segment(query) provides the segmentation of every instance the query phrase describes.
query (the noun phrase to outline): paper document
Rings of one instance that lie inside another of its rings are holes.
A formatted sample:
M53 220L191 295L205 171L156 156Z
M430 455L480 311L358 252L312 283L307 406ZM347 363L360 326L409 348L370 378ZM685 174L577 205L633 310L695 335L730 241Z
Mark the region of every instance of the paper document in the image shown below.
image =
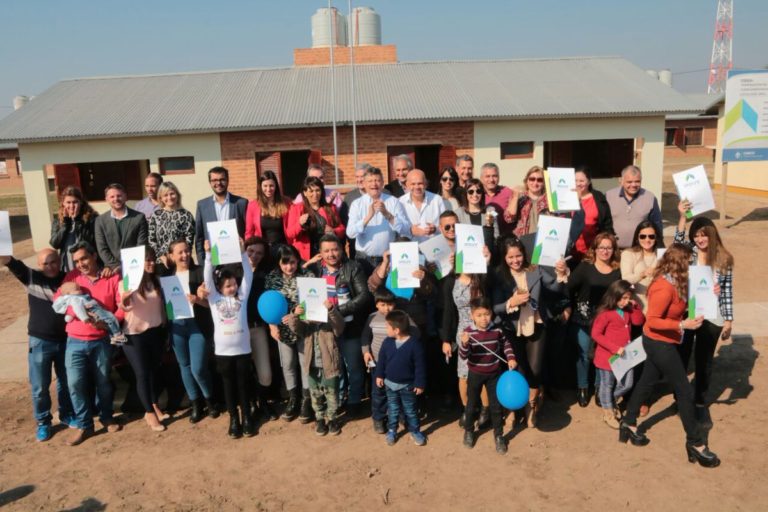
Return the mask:
M207 222L208 237L210 245L210 252L211 262L213 266L232 263L242 263L242 256L240 251L239 236L236 221L232 219L224 221Z
M483 254L484 240L483 227L479 225L465 224L455 224L455 231L456 238L455 245L456 249L455 264L455 269L457 274L465 273L470 274L483 274L487 273L487 267L485 258Z
M533 253L531 257L531 263L544 266L549 266L553 267L558 260L564 257L566 250L570 233L571 219L543 215L539 217Z
M304 314L300 316L302 320L317 322L328 322L328 311L324 303L328 299L327 290L327 282L322 278L311 278L297 277L298 302L304 310Z
M121 265L123 281L123 291L133 291L137 290L144 274L145 256L145 245L136 247L121 249Z
M160 283L162 287L165 303L167 316L169 320L193 318L193 308L187 297L189 293L189 283L181 279L177 274L165 277L160 277Z

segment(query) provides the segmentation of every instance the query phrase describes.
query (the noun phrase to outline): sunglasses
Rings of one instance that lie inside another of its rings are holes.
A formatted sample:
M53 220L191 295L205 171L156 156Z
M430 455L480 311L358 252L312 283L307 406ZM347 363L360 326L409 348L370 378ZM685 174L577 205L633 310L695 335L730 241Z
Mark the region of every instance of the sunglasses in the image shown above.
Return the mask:
M483 193L481 190L477 189L470 189L472 190L467 190L467 195L482 195Z
M452 182L455 180L449 176L445 176L441 178L442 183L443 182Z
M441 227L446 231L450 231L454 230L455 224L447 224Z
M639 234L638 237L639 240L646 240L644 239L654 240L656 239L656 235L654 234Z
M535 177L529 177L527 180L530 182L544 183L544 179L543 178Z

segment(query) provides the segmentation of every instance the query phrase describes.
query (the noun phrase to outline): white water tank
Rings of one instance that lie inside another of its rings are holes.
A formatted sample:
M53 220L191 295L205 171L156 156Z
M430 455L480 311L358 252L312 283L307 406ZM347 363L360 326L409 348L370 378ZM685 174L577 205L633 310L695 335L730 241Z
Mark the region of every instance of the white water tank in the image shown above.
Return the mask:
M352 10L349 33L352 46L359 46L381 45L381 21L380 16L373 8L367 7L357 7Z
M659 80L666 85L671 87L672 85L672 74L671 70L667 69L663 69L659 71Z
M30 97L22 95L19 95L14 97L13 102L13 106L14 110L18 110L19 109L25 105L30 101Z
M329 8L319 8L311 18L312 40L312 48L335 46L347 46L347 29L346 18L335 8L330 8L330 22L329 19Z

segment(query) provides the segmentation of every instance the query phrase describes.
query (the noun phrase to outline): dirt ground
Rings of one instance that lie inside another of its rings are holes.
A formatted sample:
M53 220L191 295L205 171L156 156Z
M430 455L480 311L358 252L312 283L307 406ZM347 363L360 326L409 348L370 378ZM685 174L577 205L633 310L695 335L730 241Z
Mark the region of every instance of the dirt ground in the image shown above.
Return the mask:
M123 431L112 435L101 432L77 448L64 447L61 432L47 443L36 443L27 382L0 383L0 507L9 510L305 510L433 510L446 507L452 510L710 510L751 511L768 509L768 487L761 483L768 472L766 392L768 385L765 360L757 356L768 348L768 337L761 331L736 336L718 347L714 368L711 444L724 463L713 471L686 462L683 431L667 394L656 403L644 424L652 443L643 449L617 443L617 434L601 423L598 407L578 408L573 391L558 391L559 399L545 401L539 428L510 432L509 454L503 457L495 454L490 431L482 435L473 451L462 447L462 433L453 417L430 415L424 427L430 442L424 447L415 447L409 437L401 437L395 447L387 447L383 437L372 432L369 418L346 422L340 437L317 438L311 426L277 421L264 424L255 438L233 441L226 438L227 417L191 425L184 414L171 420L167 432L153 434L141 420L129 421ZM736 257L735 290L736 302L768 302L768 292L748 269L758 268L768 244L764 238L768 217L768 199L730 197L733 213L721 235ZM13 286L10 276L0 274L0 326L24 312L22 288ZM665 192L663 209L669 213L675 206Z

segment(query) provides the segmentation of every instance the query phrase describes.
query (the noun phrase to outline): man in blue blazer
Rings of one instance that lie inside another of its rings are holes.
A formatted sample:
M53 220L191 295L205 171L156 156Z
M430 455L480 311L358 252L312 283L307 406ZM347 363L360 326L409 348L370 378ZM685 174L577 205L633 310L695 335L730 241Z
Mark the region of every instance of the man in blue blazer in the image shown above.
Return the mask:
M228 193L228 170L223 167L214 167L208 171L209 182L214 196L201 199L197 204L195 220L196 237L195 246L198 264L203 264L205 256L204 241L208 239L206 224L210 222L228 220L232 219L236 220L239 236L244 238L245 230L245 217L248 201L244 198Z

